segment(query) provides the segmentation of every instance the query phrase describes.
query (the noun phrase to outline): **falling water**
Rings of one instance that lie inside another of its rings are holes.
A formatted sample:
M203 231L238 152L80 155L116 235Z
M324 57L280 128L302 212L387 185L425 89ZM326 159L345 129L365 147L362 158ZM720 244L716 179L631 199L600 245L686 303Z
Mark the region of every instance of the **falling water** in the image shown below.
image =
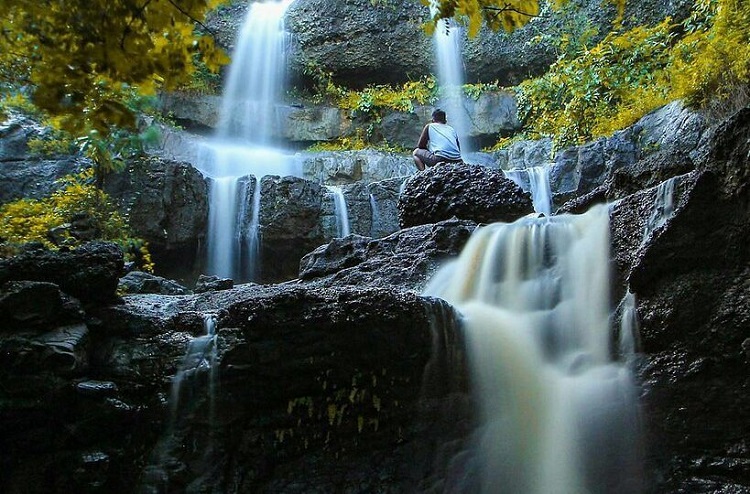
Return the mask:
M530 193L532 197L532 201L535 212L550 216L552 207L552 196L549 178L549 169L545 166L537 166L523 169L503 170L504 175L511 180L512 180L524 190Z
M335 213L337 221L337 232L339 237L347 237L350 233L350 226L347 207L344 195L342 189L339 187L330 185L326 185L327 190L331 193L333 200Z
M674 191L675 183L679 177L673 177L659 184L656 190L654 204L652 212L644 227L643 242L645 243L651 233L664 224L670 218L674 211Z
M260 177L267 175L300 175L299 165L287 152L271 147L276 126L275 109L283 94L286 61L285 52L287 35L284 30L283 17L292 0L285 0L277 2L251 2L233 56L223 101L217 136L203 145L196 165L210 180L210 191L208 235L208 272L241 281L248 280L256 281L259 274L261 236L259 223ZM252 198L237 182L248 175L256 177ZM253 202L251 208L246 204L250 198Z
M435 30L434 37L437 71L437 79L441 92L441 99L438 103L447 114L448 123L456 129L461 145L461 149L463 156L471 151L469 140L470 122L463 103L464 70L462 62L462 43L464 36L464 30L459 24L447 19L442 19ZM434 1L431 8L434 16L436 7Z
M373 235L376 230L377 226L380 222L380 213L376 198L371 192L369 195L369 199L371 211L371 235Z
M580 216L564 215L547 218L524 218L512 224L496 223L476 230L459 258L432 280L425 293L442 297L456 307L462 314L475 394L480 405L480 424L476 431L474 453L479 485L463 492L534 494L636 493L642 489L637 389L627 365L611 357L609 277L609 231L607 207L599 206Z

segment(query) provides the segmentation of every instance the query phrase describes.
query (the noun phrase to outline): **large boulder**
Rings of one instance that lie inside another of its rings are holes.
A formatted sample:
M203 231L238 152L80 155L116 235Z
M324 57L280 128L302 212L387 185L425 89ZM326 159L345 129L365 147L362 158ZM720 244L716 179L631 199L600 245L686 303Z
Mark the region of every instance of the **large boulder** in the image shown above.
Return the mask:
M208 218L208 185L200 172L188 163L171 161L152 157L130 163L126 172L108 176L104 188L128 215L134 235L146 240L159 273L172 278L192 278L194 269L197 265L199 250L206 234Z
M27 250L16 256L0 260L0 286L11 281L34 281L55 283L65 293L78 299L85 304L97 304L108 303L116 300L116 294L119 278L122 273L124 264L122 249L115 244L100 242L90 242L70 251L52 251L41 248L37 250Z
M291 70L296 79L311 85L314 72L331 73L337 82L352 87L357 87L370 83L398 83L435 73L434 42L421 28L429 18L429 9L417 1L372 4L369 0L298 0L288 9L286 27L292 34ZM482 29L476 38L464 40L462 51L467 81L472 82L487 82L498 81L505 86L515 85L530 77L541 75L557 58L559 51L557 39L570 32L570 26L589 26L597 33L595 40L604 37L612 28L617 13L613 4L604 4L599 0L575 0L557 13L547 11L524 27L509 34ZM685 0L670 2L656 2L652 0L626 2L625 26L657 23L669 16L677 22L688 15L692 2Z
M747 390L750 384L747 371L750 313L747 309L750 298L747 245L750 240L750 210L748 206L748 152L750 148L750 109L746 108L709 133L693 155L698 170L672 179L671 212L655 225L648 224L667 202L655 200L662 186L627 196L613 207L613 240L615 261L637 299L643 357L640 368L648 430L650 435L649 466L651 481L659 492L745 492L747 488L747 465L750 457L745 440L750 431L744 412L750 405Z
M47 196L61 186L56 181L65 176L79 171L89 165L88 161L78 156L43 157L34 155L29 148L29 141L33 139L42 139L49 133L49 129L22 115L12 113L5 121L0 123L0 204L24 198L38 199Z
M260 235L261 239L261 279L268 282L288 280L296 276L299 260L305 254L324 242L327 237L321 222L321 218L325 189L317 183L295 177L266 176L261 179Z
M299 279L316 286L372 286L396 289L422 290L429 278L442 263L458 255L476 227L476 222L452 219L432 224L403 229L381 239L352 235L342 239L336 239L316 249L300 260Z
M500 221L510 222L534 211L530 195L500 172L479 166L461 165L440 165L428 169L415 175L408 180L399 200L399 221L402 228L423 224L433 223L454 217L473 221L479 223L488 223Z

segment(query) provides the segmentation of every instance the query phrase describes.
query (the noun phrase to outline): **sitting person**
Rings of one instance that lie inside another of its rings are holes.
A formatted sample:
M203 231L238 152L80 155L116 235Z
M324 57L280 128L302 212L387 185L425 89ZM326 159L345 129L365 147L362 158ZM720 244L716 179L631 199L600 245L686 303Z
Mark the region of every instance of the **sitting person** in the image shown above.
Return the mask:
M442 162L449 163L462 163L459 140L455 129L446 123L446 114L443 110L437 109L432 112L432 121L425 126L421 134L417 147L413 152L413 159L419 171L425 170L425 167L432 167Z

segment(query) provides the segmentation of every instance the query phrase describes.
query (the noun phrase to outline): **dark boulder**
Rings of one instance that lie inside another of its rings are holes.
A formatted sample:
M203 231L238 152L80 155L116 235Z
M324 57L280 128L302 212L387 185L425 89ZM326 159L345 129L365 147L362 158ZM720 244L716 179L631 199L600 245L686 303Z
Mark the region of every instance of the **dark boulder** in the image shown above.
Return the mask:
M261 249L261 277L265 282L283 281L296 277L300 259L307 253L323 243L326 239L321 221L322 208L325 189L317 183L296 177L286 177L266 176L261 179L261 200L260 223Z
M750 403L747 353L744 349L750 333L750 273L748 269L750 237L750 199L747 185L750 144L750 109L745 109L712 130L693 155L698 170L677 178L674 184L673 211L664 222L651 229L648 224L654 211L658 187L625 198L613 207L613 242L616 262L637 298L643 356L639 372L644 388L644 402L650 439L648 466L656 492L745 492L750 481L747 468L750 460L746 439L750 433L750 424L745 417Z
M185 295L190 293L190 290L176 282L149 273L138 271L131 271L120 279L118 287L123 293L132 294L143 294L150 293L168 295Z
M194 278L193 271L199 260L199 248L204 239L208 221L208 186L202 174L190 164L156 158L147 158L129 163L126 172L107 176L104 189L128 216L134 235L147 240L158 274L175 279Z
M83 321L84 316L79 301L61 292L58 286L52 283L35 281L10 281L0 285L0 330L43 328Z
M444 261L458 255L476 227L474 222L452 219L433 224L418 226L402 230L380 239L373 239L354 235L341 239L336 239L305 256L300 263L300 279L308 283L325 286L374 286L399 290L407 289L421 290L429 277Z
M194 289L195 293L201 293L231 289L234 285L234 280L227 278L223 278L211 275L200 275L197 281Z
M95 303L108 303L117 299L115 294L124 263L122 250L116 244L100 242L90 242L70 251L58 251L40 250L24 252L16 256L0 260L0 286L9 281L38 281L54 283L65 293L78 299L85 304Z
M417 174L408 180L399 199L399 221L402 228L423 224L433 223L454 217L481 223L488 223L501 221L510 222L534 211L530 195L522 190L518 185L498 171L478 166L456 165L440 165Z

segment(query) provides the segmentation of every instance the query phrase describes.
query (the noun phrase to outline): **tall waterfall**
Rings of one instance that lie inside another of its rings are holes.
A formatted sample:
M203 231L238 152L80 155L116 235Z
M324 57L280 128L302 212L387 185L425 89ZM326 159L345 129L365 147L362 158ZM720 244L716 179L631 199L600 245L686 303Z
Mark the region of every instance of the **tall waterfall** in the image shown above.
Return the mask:
M223 100L217 136L202 145L197 166L210 180L207 267L208 273L243 281L257 281L260 274L260 178L266 175L300 175L296 162L289 153L271 146L275 130L278 126L275 116L285 86L284 75L286 69L285 48L287 39L282 18L292 0L283 0L274 2L251 2L233 55ZM238 181L249 176L255 176L255 185L251 193Z
M635 493L642 491L640 427L637 405L638 390L626 362L612 357L617 354L611 332L609 284L609 231L607 207L599 206L580 216L564 215L547 218L524 218L511 224L496 223L476 230L458 259L435 276L425 292L451 302L462 314L474 392L481 411L473 448L476 484L461 492L533 494Z
M470 122L463 104L463 86L465 78L462 60L462 46L464 35L464 29L452 20L444 19L437 26L434 35L434 40L436 60L437 80L440 91L440 99L439 104L447 115L448 123L455 128L459 138L463 155L472 151L469 141ZM436 8L433 3L432 9L434 14Z

